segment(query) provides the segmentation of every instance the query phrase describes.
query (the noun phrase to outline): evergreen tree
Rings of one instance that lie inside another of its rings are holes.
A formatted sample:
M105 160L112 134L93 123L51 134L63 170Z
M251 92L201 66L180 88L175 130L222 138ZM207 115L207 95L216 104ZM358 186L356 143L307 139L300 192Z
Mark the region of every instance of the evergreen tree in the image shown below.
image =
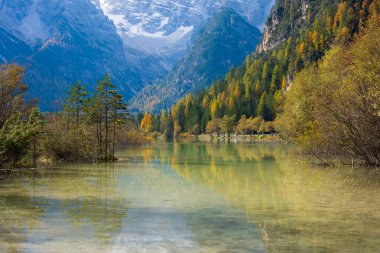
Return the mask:
M166 126L166 120L167 120L165 111L163 110L161 111L160 122L160 132L163 133L165 132Z
M88 103L89 101L88 96L88 92L85 87L86 86L82 85L79 81L73 85L68 93L68 98L65 99L64 110L66 112L71 116L74 115L76 122L76 129L78 129L81 115L88 109Z
M124 102L122 97L119 93L118 91L114 90L111 94L111 102L112 122L113 126L112 128L113 134L111 142L112 142L112 160L115 160L115 154L116 134L116 129L118 125L121 125L127 121L128 119L129 114L128 109L128 104Z
M266 119L267 115L267 94L268 93L264 92L261 97L259 102L258 109L257 113L259 117L263 117L261 118Z
M101 158L107 161L112 156L111 149L111 144L110 135L111 127L114 126L114 120L113 113L115 116L117 110L123 111L121 107L126 107L126 105L122 103L122 99L118 92L117 93L116 87L111 81L110 75L106 74L103 80L98 81L98 84L95 90L95 93L90 102L91 106L89 107L90 117L92 120L92 122L96 124L98 144L98 158ZM120 107L119 109L116 108Z
M35 165L36 151L36 139L41 131L42 131L43 123L41 116L36 107L34 107L29 114L27 119L20 113L16 113L6 120L4 124L0 129L0 166L6 166L11 165L14 169L20 160L25 156L32 147L33 157L33 167Z
M166 137L164 138L171 139L174 137L174 122L172 118L169 113L169 115L166 119L165 123L166 123L164 135Z

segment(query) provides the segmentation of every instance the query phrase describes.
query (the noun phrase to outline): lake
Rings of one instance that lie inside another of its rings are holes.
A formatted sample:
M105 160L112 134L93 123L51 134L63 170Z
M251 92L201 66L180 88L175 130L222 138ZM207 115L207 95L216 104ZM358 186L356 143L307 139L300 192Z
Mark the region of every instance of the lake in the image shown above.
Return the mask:
M150 148L122 151L118 153L119 162L112 164L82 164L60 165L55 168L16 173L0 182L0 252L193 252L375 252L380 250L380 173L377 169L324 168L312 166L309 162L292 158L292 148L284 144L219 143L177 143L173 144L157 144Z

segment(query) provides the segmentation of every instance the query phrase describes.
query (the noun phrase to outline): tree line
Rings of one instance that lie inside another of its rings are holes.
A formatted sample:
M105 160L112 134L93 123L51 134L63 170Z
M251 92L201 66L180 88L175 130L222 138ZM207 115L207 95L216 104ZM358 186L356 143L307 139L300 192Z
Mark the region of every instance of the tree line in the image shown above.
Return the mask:
M160 115L151 114L147 112L144 114L139 113L137 117L137 121L140 122L140 129L148 133L153 133L154 136L163 135L166 139L179 138L186 135L192 135L197 136L203 134L220 137L221 136L229 137L233 134L240 135L251 135L274 134L277 132L273 121L266 121L261 117L253 117L247 118L244 114L237 123L235 114L231 116L225 115L221 118L214 118L208 121L204 130L197 124L193 125L189 125L189 127L184 129L181 126L180 119L177 120L179 121L173 120L173 114L168 113L163 109ZM182 118L186 123L186 118Z

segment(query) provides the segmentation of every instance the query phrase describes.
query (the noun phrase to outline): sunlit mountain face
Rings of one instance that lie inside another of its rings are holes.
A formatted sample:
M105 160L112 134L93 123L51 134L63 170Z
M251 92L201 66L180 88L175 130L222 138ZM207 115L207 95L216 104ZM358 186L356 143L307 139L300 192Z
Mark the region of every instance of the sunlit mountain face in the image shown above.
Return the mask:
M217 10L224 6L228 6L234 8L239 14L243 16L253 25L262 27L267 13L271 5L271 1L249 0L239 0L235 1L223 0L161 0L147 0L143 1L129 0L93 0L94 4L103 10L103 11L114 23L126 47L130 47L136 50L150 54L159 55L165 58L169 58L181 53L187 48L194 32L198 31ZM175 57L168 62L175 62Z
M191 46L196 36L206 25L209 19L223 6L231 7L253 25L261 28L273 1L255 0L170 0L22 0L16 1L0 0L0 63L16 62L27 67L26 82L30 85L32 95L40 97L42 110L54 110L71 83L81 80L92 88L103 74L109 72L127 99L133 96L145 86L163 78L174 65L180 61Z

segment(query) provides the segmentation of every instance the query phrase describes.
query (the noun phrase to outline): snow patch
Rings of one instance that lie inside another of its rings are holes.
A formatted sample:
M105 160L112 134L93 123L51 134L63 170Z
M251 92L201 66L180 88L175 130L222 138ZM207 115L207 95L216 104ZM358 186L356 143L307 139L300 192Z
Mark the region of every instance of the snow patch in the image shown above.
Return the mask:
M169 17L167 17L163 19L162 18L161 23L158 29L160 29L164 28L164 25L165 27L168 23L169 25L169 19L170 21Z
M144 52L162 55L170 54L173 50L173 49L177 50L182 48L183 51L186 48L188 40L190 39L194 28L193 26L188 27L184 26L180 26L176 31L166 36L164 32L150 33L145 32L141 27L137 26L133 26L129 33L126 33L122 35L123 40L125 44L131 47Z
M46 40L49 36L48 32L46 27L41 20L40 16L37 11L37 7L39 3L40 0L33 0L33 2L31 6L30 7L28 14L22 21L20 26L18 30L23 34L26 39L27 40L32 43L36 43L38 39L39 40Z
M195 27L191 24L185 25L171 19L173 6L170 7L169 4L174 5L174 8L188 9L190 7L170 1L163 1L152 3L149 7L136 10L137 7L142 8L139 4L143 5L147 3L143 2L138 3L126 0L122 1L116 0L92 0L93 4L100 7L103 12L114 24L120 37L122 38L124 45L150 54L165 54L172 50L176 51L185 49L188 42ZM167 25L170 29L166 29Z
M107 0L99 0L99 5L101 9L102 9L104 13L114 24L118 29L119 34L120 34L120 30L122 30L122 28L128 25L128 22L125 20L123 15L115 13L116 12L113 5L109 4ZM96 3L94 4L97 6L98 6ZM95 2L93 1L92 1L93 3Z

